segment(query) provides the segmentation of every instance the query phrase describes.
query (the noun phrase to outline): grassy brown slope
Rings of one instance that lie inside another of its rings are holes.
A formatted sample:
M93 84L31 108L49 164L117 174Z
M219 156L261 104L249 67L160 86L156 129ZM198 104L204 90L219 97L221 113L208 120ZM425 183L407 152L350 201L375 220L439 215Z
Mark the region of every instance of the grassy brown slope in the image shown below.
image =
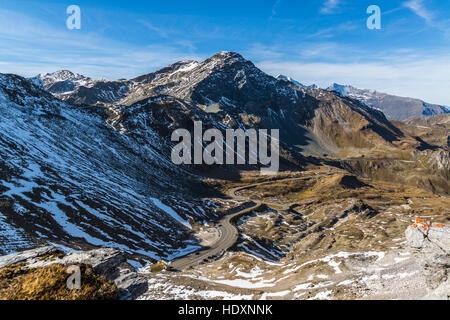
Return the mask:
M242 190L239 195L269 203L273 209L290 206L292 210L273 215L272 221L268 218L250 217L251 223L242 227L244 232L256 238L281 245L290 239L292 247L288 255L306 257L312 255L310 258L341 251L387 250L396 245L395 238L403 238L405 229L418 217L427 217L436 222L446 223L449 214L450 200L412 186L390 182L375 181L356 177L344 171L335 171L330 175L323 174L327 171L321 170L322 174L314 175L304 180L278 181L268 184L259 185L249 189Z
M90 266L81 265L82 276L81 281L81 288L78 290L69 290L66 283L69 275L66 271L67 267L57 264L47 266L33 269L27 268L21 265L14 265L6 267L0 269L0 300L114 300L118 298L118 292L116 286L104 277L94 273Z
M428 118L422 119L410 119L402 122L394 121L393 123L404 131L410 134L418 137L427 143L434 146L450 147L449 143L450 127L450 114L446 114L444 115L439 115Z

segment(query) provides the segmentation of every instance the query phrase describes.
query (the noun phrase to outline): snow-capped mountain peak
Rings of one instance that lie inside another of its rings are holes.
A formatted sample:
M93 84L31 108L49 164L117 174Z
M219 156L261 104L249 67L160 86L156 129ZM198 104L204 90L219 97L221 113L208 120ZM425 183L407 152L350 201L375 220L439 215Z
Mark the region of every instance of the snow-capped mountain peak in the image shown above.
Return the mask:
M130 105L151 96L168 95L188 100L201 105L209 105L227 100L226 106L243 106L251 102L262 100L269 101L273 98L266 93L273 90L294 102L299 98L295 91L305 89L316 90L321 88L315 85L307 86L291 77L280 75L275 78L268 75L259 69L251 62L238 53L230 51L222 51L201 62L190 60L180 61L157 71L129 80L110 81L104 80L95 80L67 70L61 70L53 73L43 74L29 80L61 99L70 103L91 105L98 104L109 104ZM334 83L325 90L336 93L342 97L346 97L358 100L369 107L383 111L390 119L403 120L412 117L420 117L449 112L448 108L427 103L417 99L398 97L373 90L361 89L348 85Z
M377 90L363 89L359 89L350 85L343 85L335 83L334 83L327 88L328 91L333 91L337 92L343 96L345 97L364 98L364 97L377 94Z
M278 75L276 78L279 80L291 83L296 86L301 87L306 87L303 84L290 77L283 75Z
M243 61L248 61L240 54L235 52L229 51L222 51L218 53L211 57L211 59L219 59L226 60L233 59Z
M56 81L77 80L85 78L87 78L79 74L74 73L68 70L61 70L51 73L41 74L38 76L42 79L46 79Z
M54 94L55 96L60 97L61 95L71 93L81 86L91 87L97 82L90 78L73 72L68 70L61 70L51 73L42 73L28 80L48 91Z
M276 78L281 81L283 81L295 86L295 87L302 88L312 89L313 90L320 89L317 85L313 84L308 86L309 85L305 85L294 79L290 77L283 75L278 75Z

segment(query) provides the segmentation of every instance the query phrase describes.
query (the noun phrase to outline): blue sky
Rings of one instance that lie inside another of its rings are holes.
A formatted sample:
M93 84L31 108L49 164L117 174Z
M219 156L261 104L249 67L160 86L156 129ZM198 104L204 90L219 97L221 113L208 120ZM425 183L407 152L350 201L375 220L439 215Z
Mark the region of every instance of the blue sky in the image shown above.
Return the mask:
M450 1L434 0L277 0L265 1L261 0L135 1L104 0L100 1L74 0L67 1L45 0L40 1L0 0L0 71L30 76L45 72L67 69L95 78L129 78L150 72L174 62L189 59L202 60L219 51L237 51L271 75L284 74L306 84L325 86L335 82L407 96L418 97L429 102L450 105ZM82 30L67 30L66 25L66 8L74 3L81 8ZM382 30L369 30L366 26L367 15L366 10L369 5L378 5L382 12Z

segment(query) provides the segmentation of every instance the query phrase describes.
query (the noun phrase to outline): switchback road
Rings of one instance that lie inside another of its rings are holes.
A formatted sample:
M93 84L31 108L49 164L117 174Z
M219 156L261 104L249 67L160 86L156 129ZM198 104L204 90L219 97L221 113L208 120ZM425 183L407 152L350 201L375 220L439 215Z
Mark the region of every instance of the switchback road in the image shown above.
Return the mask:
M239 232L233 224L234 219L244 215L248 214L265 204L260 201L252 200L248 198L236 195L237 192L247 189L262 185L285 181L304 180L311 178L315 176L308 176L304 177L290 178L285 179L263 182L245 186L233 188L227 192L232 199L244 202L249 202L251 206L224 217L220 221L217 228L218 228L220 237L214 244L209 247L193 253L173 261L170 263L170 267L177 270L181 270L196 266L202 262L206 261L220 255L234 245L238 239ZM290 206L286 206L279 210L288 210Z

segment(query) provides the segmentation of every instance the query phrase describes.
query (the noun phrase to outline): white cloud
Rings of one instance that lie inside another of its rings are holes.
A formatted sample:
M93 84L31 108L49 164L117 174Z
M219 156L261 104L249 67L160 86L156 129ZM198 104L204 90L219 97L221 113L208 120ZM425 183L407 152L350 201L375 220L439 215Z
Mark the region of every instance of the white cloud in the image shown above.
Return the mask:
M422 18L429 24L433 24L434 17L433 13L426 8L424 4L424 0L410 0L406 2L403 5L413 11L415 14Z
M270 17L269 20L273 19L277 14L278 8L280 5L282 0L276 0L273 6L272 7L272 12Z
M333 13L335 9L339 6L340 2L340 0L326 0L321 9L320 12L324 14L328 14Z
M268 47L261 44L250 45L245 54L248 58L259 61L258 65L265 71L275 75L282 73L292 77L303 83L327 86L333 82L348 84L363 88L368 88L395 94L420 98L430 102L450 105L450 94L447 86L450 67L450 52L446 51L435 57L427 52L422 54L412 49L389 53L375 51L375 55L357 47L330 42L300 43L289 46ZM23 14L0 9L0 72L32 76L42 72L50 72L60 69L67 69L95 78L129 78L150 72L180 60L192 59L201 60L207 56L196 53L190 43L173 43L165 45L137 46L105 38L102 34L68 31L64 26L59 29L43 21L37 20ZM157 32L159 27L152 25L147 27ZM344 24L343 28L352 27Z
M439 19L438 12L430 10L426 6L426 0L410 0L403 3L403 6L409 9L413 12L419 17L423 19L428 26L435 29L440 31L444 36L446 40L450 39L450 19Z
M174 43L170 45L152 45L144 47L139 47L106 38L98 33L91 33L66 30L64 23L60 28L48 24L44 21L32 18L21 13L5 10L0 10L0 73L13 73L25 76L33 76L40 73L55 71L59 69L68 69L95 78L104 78L115 79L123 77L128 78L150 72L180 60L189 59L201 59L201 56L189 53L192 47L189 43Z
M284 52L280 49L269 46L266 46L260 43L256 43L251 45L250 46L245 52L243 52L244 55L256 60L277 60L282 58L284 54Z

